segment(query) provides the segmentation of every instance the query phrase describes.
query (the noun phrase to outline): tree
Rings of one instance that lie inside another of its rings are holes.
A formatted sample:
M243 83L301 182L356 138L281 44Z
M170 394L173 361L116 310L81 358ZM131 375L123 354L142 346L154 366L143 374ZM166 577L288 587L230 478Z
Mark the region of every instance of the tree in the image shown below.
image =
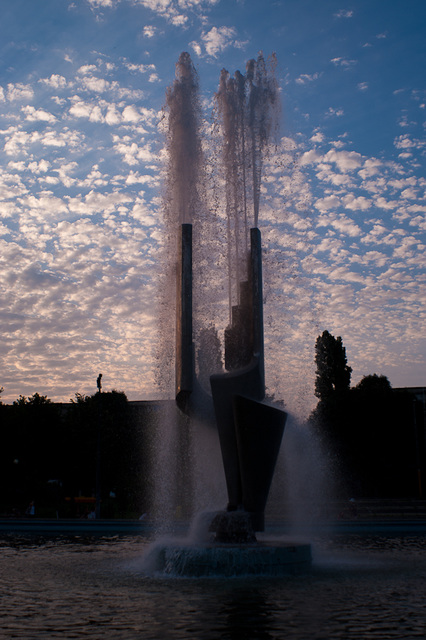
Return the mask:
M45 396L35 393L28 398L22 395L10 405L2 405L1 428L2 447L0 449L0 503L3 510L15 508L21 511L27 506L30 500L35 500L38 515L50 499L51 481L60 478L61 469L60 458L61 428L61 416L59 407Z
M18 399L13 402L13 406L21 406L26 405L39 406L47 404L52 404L52 401L46 396L41 395L37 392L28 398L24 396L20 395Z
M373 374L366 376L353 388L341 393L332 390L320 399L310 419L328 455L329 466L335 482L337 493L341 495L360 497L419 497L420 479L425 467L424 452L425 448L423 430L417 426L417 409L410 394L393 390L387 376Z
M363 377L360 382L356 385L355 389L359 391L364 393L368 393L377 395L379 394L381 395L389 393L393 390L387 377L383 375L372 374Z
M116 507L123 513L132 502L140 455L137 437L138 433L130 419L127 396L122 392L114 390L108 392L98 392L90 396L76 393L67 409L66 419L66 462L64 470L64 485L68 496L93 496L97 489L101 492L102 504L102 517L111 517L116 515ZM117 497L110 500L112 493Z
M316 339L315 348L316 378L315 383L315 394L320 400L310 417L310 421L321 443L323 451L327 453L329 474L342 486L336 487L339 493L346 492L348 461L351 455L348 425L348 404L350 397L350 378L352 370L347 364L346 353L341 337L336 338L326 330Z
M315 394L321 401L329 399L334 393L340 394L349 390L352 369L347 365L346 350L342 343L342 337L335 337L326 330L317 339L315 345L316 354L315 359L317 368L315 386Z
M139 411L131 410L124 392L112 391L86 396L78 393L70 404L57 404L37 392L28 397L21 395L12 404L0 405L0 514L16 512L23 514L30 501L35 500L37 517L54 517L56 512L62 516L81 515L87 507L87 502L78 503L74 498L95 496L97 481L97 469L102 470L101 478L102 517L127 517L132 513L142 513L148 500L148 494L145 490L147 469L147 434L146 423L139 419Z

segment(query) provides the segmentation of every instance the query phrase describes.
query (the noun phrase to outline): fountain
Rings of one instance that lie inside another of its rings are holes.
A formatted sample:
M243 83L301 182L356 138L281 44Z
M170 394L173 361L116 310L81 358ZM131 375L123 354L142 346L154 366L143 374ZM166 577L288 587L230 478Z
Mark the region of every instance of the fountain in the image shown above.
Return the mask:
M273 73L266 68L263 56L248 63L245 76L237 72L232 79L226 71L222 71L217 99L224 137L223 152L226 198L229 323L224 332L224 348L225 372L210 375L211 395L201 388L196 373L193 334L193 225L197 225L196 210L199 206L201 147L198 130L199 113L196 75L189 54L182 53L176 66L176 79L167 95L170 115L169 128L169 207L178 222L176 301L175 397L178 410L192 420L214 414L221 452L228 496L227 509L203 514L198 530L200 539L186 543L167 542L156 546L155 568L166 573L189 575L281 574L309 567L311 560L310 545L291 542L258 540L256 533L265 531L265 509L284 430L287 414L265 400L264 332L261 234L258 225L261 170L263 154L273 122L272 114L277 101L277 89ZM253 226L249 222L248 205L252 205Z

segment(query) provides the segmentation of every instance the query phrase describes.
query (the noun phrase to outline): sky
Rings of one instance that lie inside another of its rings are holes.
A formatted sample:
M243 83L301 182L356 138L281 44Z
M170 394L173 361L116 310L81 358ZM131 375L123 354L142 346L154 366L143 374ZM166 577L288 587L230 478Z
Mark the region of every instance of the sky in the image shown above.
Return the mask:
M420 0L57 0L3 0L0 27L0 142L1 378L4 403L38 392L56 401L68 401L75 393L94 394L99 371L103 373L104 390L122 389L130 400L156 399L159 257L163 243L162 224L165 160L165 91L172 81L180 52L188 51L198 72L205 125L205 143L208 147L220 69L244 71L247 60L276 53L281 100L281 127L265 163L259 221L264 247L266 374L268 391L283 399L291 410L305 412L314 406L315 338L326 329L343 340L355 386L365 374L387 375L393 387L426 386L424 281L426 69L426 2Z

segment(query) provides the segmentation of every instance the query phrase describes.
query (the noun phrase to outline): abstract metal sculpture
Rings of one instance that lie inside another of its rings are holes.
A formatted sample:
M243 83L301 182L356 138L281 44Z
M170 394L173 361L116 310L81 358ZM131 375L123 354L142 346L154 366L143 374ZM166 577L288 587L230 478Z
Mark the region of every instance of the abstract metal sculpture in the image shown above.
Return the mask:
M226 373L213 375L210 379L214 406L228 493L228 505L226 511L216 515L210 529L215 532L217 541L252 542L255 538L255 531L264 531L264 512L279 451L287 414L265 402L262 272L261 238L259 229L253 228L250 232L250 255L247 281L240 283L240 303L232 308L232 323L225 331L225 361ZM195 384L192 333L192 225L182 224L179 242L179 258L177 275L176 403L184 413L191 413L191 397Z

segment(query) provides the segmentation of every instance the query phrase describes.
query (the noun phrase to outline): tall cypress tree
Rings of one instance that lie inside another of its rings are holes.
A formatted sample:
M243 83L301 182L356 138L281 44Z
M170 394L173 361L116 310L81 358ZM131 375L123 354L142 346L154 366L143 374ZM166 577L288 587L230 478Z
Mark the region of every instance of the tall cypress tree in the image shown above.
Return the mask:
M335 337L326 330L316 339L315 349L316 353L315 360L317 368L315 386L315 394L321 401L329 399L335 392L340 393L349 390L352 369L347 365L346 350L343 345L341 337Z

